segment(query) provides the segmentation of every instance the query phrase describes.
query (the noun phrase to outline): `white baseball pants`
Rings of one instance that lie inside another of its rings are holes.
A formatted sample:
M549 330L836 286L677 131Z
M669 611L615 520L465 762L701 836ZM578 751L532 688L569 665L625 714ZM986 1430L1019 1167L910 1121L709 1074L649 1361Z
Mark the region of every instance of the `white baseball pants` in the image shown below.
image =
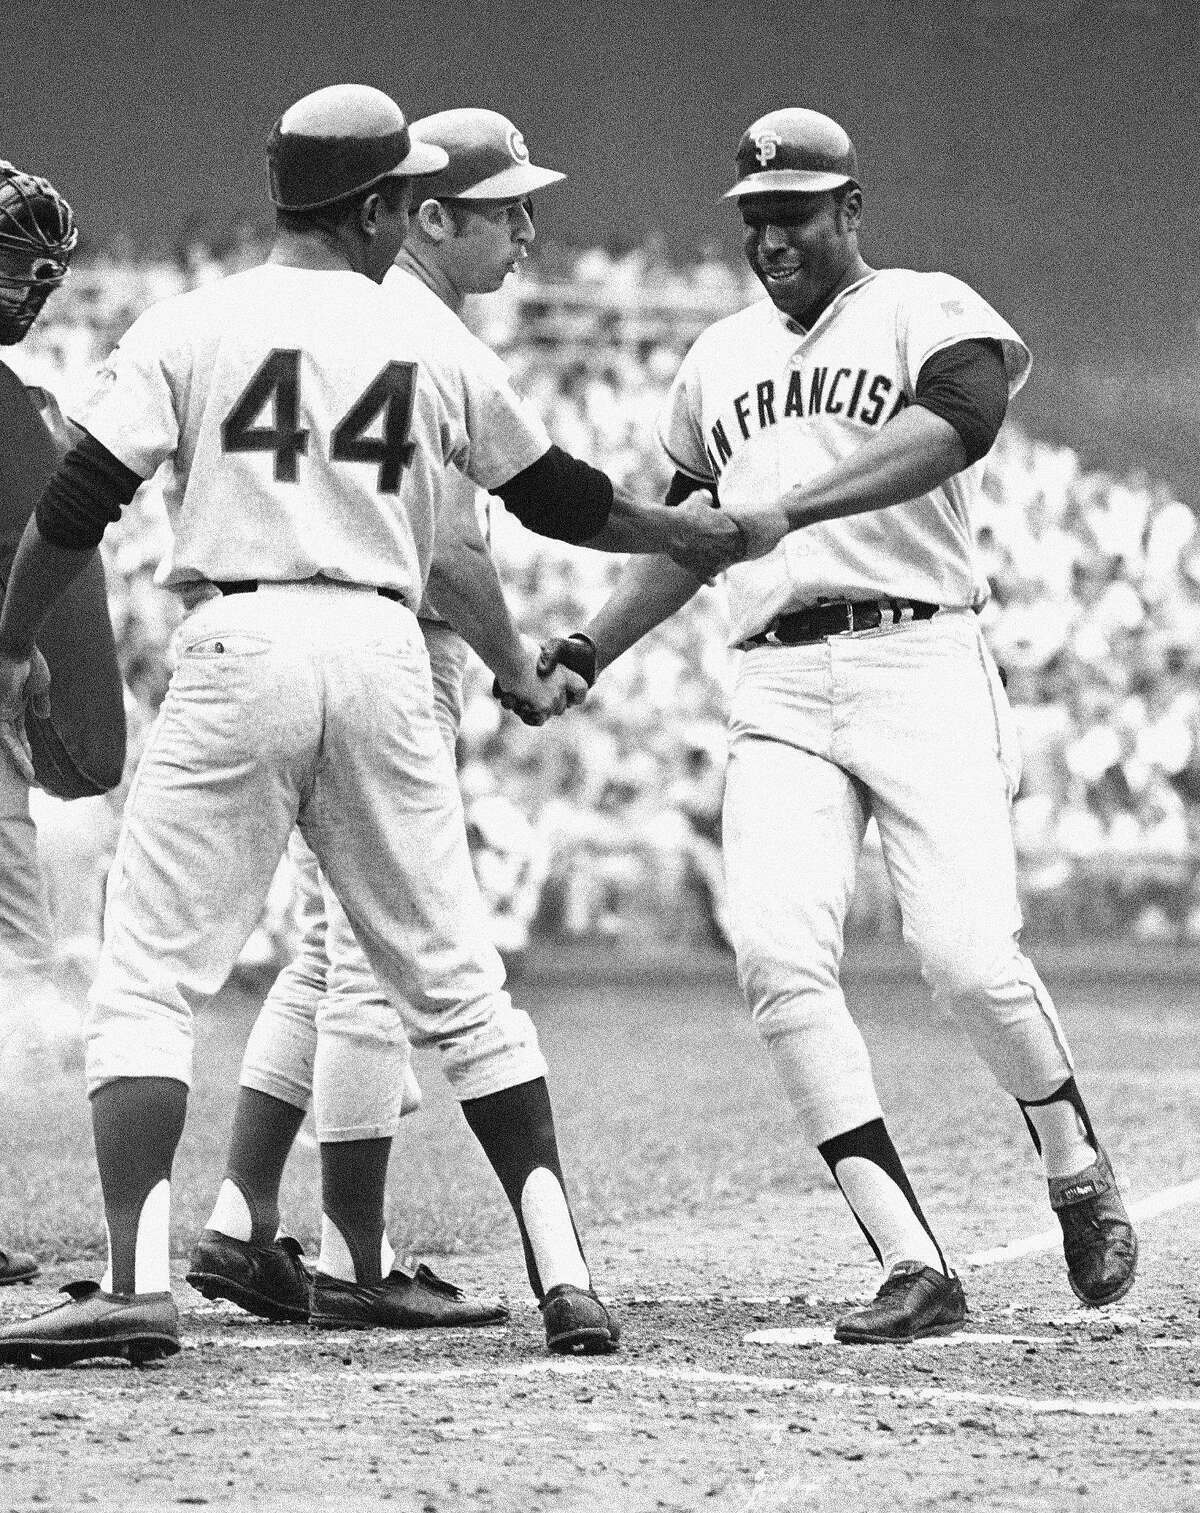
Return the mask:
M839 980L844 925L866 823L875 816L905 935L937 1006L953 1014L1005 1090L1022 1099L1043 1099L1073 1074L1069 1050L1049 993L1019 947L1020 915L1009 807L1021 774L1015 724L994 663L969 612L943 612L930 621L794 647L760 647L743 654L732 700L730 758L724 812L724 843L732 929L741 984L755 1024L772 1055L808 1137L815 1145L880 1116L867 1048L847 1009Z
M297 874L297 909L301 938L296 956L278 975L252 1028L242 1062L240 1084L306 1110L312 1097L317 1136L322 1143L394 1136L401 1117L419 1108L422 1094L411 1067L411 1051L400 1014L381 989L353 933L345 911L321 875L316 858L299 833L294 831L288 847ZM468 654L466 643L445 623L420 621L430 662L436 723L452 759L462 714L463 676Z
M472 873L454 769L434 719L428 655L414 615L369 589L295 583L207 601L195 610L177 633L178 665L132 786L109 883L104 944L86 1025L90 1089L124 1075L192 1079L192 1010L220 988L257 920L275 869L296 823L342 904L376 976L400 1011L412 1044L438 1046L447 1078L459 1099L479 1097L546 1074L533 1023L511 1004Z

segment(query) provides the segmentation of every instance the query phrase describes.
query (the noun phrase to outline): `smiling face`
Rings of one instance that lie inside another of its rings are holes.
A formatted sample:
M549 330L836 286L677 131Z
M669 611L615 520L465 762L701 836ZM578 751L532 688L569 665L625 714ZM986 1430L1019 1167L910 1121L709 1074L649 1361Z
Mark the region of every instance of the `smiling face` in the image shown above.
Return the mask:
M858 251L857 236L863 197L855 184L843 190L817 193L764 193L744 196L739 202L744 225L743 244L747 261L777 307L787 315L808 328L837 292L859 278L866 270Z

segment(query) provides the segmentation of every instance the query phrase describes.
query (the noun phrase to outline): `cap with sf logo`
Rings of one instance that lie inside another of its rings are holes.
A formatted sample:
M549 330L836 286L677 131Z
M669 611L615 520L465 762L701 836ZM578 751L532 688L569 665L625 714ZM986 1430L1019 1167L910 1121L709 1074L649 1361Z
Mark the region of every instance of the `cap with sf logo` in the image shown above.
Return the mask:
M816 193L834 189L850 182L858 183L857 157L850 137L835 120L818 112L802 108L786 108L763 115L743 133L737 151L737 183L723 198L737 198L760 193Z

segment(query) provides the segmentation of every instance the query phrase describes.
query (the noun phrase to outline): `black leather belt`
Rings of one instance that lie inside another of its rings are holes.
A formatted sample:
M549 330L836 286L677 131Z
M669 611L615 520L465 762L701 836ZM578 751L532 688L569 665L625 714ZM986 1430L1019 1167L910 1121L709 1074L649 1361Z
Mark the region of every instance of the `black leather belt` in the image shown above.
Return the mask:
M795 646L819 641L831 636L930 619L939 612L941 605L896 598L864 601L835 600L779 616L763 631L741 643L746 648L768 645Z
M252 579L215 581L214 586L224 595L232 595L256 592L260 586L260 580ZM388 587L376 587L375 592L388 600L403 603L405 598L401 591ZM290 580L297 583L315 580ZM332 584L336 580L323 580Z

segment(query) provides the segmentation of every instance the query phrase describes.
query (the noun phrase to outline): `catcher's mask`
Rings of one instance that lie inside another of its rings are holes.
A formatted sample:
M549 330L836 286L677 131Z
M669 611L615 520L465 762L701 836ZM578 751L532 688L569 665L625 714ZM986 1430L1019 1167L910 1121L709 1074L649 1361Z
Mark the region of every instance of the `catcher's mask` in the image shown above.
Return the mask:
M22 171L0 158L0 345L13 345L21 341L37 317L51 292L63 282L79 236L71 208L48 181Z

